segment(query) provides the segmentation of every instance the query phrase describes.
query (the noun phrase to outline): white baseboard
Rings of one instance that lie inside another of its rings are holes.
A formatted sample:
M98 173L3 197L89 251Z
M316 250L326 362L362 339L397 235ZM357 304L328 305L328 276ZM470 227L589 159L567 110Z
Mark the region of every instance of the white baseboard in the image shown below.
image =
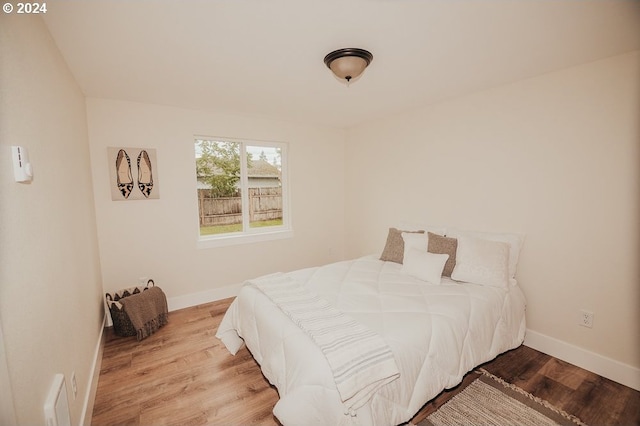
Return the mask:
M104 348L104 339L105 327L107 322L108 310L103 317L103 321L100 334L97 342L93 360L91 373L88 380L86 393L79 425L87 426L91 425L93 411L98 384Z
M629 365L570 344L534 331L527 329L524 344L532 348L595 373L599 375L634 389L640 390L640 369Z
M167 302L169 311L172 311L223 299L237 296L239 290L242 284L236 284L201 292L168 298Z

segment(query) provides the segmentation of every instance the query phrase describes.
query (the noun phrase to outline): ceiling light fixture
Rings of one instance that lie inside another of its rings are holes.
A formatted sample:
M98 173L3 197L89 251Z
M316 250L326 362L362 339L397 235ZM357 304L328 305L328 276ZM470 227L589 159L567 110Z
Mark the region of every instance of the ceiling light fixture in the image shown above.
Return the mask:
M367 66L371 63L373 56L369 51L358 48L344 48L342 49L336 50L326 55L324 59L324 62L329 69L341 80L346 80L347 86L351 80L360 76Z

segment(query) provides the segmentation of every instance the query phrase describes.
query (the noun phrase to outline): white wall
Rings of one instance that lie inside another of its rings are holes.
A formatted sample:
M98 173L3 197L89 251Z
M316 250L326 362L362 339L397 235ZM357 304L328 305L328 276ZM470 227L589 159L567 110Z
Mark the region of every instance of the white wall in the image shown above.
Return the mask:
M439 103L433 106L349 130L346 160L347 225L348 257L382 250L388 228L402 220L480 230L525 232L526 238L517 276L528 299L528 329L636 368L640 367L640 287L639 283L640 131L640 52L634 52ZM596 313L592 330L577 325L578 314L583 307Z
M88 385L93 373L92 367L103 325L102 291L91 178L84 98L40 18L23 15L1 14L0 19L0 90L0 313L3 342L17 422L24 425L44 424L43 404L56 373L65 374L70 393L70 375L75 370L78 386L77 400L69 393L72 422L78 424L90 392ZM23 145L28 149L34 172L33 182L29 184L14 183L10 145ZM8 390L5 382L2 393Z
M88 116L96 212L104 287L106 292L137 284L138 277L152 277L157 285L163 289L171 302L188 295L209 292L204 297L225 295L214 291L263 274L321 264L342 258L344 251L344 131L252 118L145 104L88 98ZM289 169L291 178L293 238L273 241L198 250L198 216L194 148L194 135L204 135L287 142L289 146ZM130 201L111 201L106 147L154 147L157 151L157 165L160 196L158 200Z

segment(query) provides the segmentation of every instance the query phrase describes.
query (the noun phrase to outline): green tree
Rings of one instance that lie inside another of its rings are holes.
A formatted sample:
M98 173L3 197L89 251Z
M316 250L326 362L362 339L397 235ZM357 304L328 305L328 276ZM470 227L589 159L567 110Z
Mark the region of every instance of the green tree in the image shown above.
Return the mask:
M210 186L210 193L212 197L226 197L237 196L237 183L240 178L240 144L236 142L207 140L196 140L196 151L199 155L196 160L196 170L198 178ZM247 152L247 164L249 168L251 164L251 155Z
M240 165L239 144L230 142L203 140L197 140L197 148L200 152L200 156L196 161L196 169L198 177L205 183L209 184L211 196L216 197L225 197L234 196L237 190L236 184L240 177Z

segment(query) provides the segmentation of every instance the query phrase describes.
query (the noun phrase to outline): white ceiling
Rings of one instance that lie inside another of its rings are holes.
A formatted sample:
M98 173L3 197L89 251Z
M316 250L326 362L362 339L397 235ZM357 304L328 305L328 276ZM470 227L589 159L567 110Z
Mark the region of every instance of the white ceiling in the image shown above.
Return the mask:
M468 93L634 50L640 49L640 1L598 0L314 0L180 0L148 1L50 1L44 20L85 95L281 119L340 127L347 127ZM361 47L373 52L374 60L359 80L347 87L332 76L322 61L326 53L342 47Z

